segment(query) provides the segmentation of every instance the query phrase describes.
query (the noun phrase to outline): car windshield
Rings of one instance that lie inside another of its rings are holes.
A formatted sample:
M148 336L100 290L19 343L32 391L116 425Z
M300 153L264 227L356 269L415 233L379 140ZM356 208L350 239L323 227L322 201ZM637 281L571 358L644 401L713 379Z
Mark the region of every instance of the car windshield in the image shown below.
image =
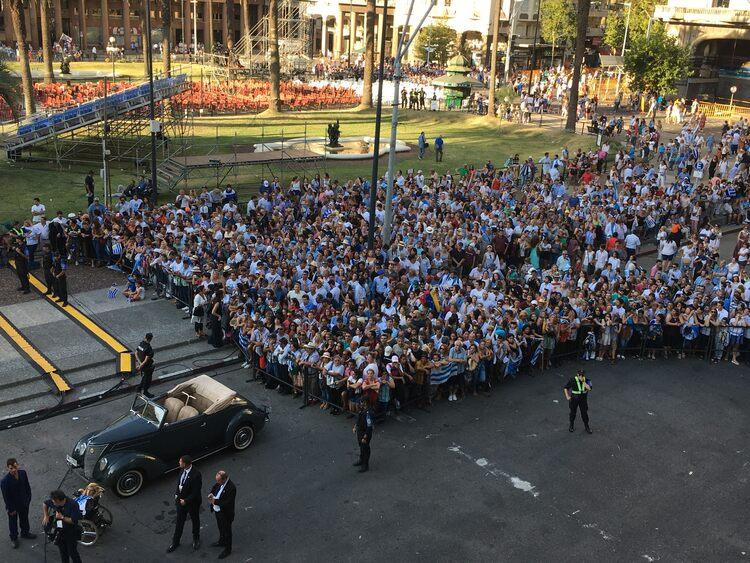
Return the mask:
M157 404L147 400L144 396L138 395L135 399L132 406L131 411L135 414L157 426L160 426L165 416L166 412L164 408Z

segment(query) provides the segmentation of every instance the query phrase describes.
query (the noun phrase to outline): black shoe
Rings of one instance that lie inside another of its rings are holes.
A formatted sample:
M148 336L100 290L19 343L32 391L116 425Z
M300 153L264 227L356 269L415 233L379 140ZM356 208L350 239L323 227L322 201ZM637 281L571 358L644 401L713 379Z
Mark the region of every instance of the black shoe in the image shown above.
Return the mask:
M148 398L152 398L155 396L152 393L146 392L141 393L146 397Z
M68 302L67 301L63 301L61 304L62 307L66 307L68 306Z
M211 543L209 547L224 547L224 544L220 541L216 541L216 542Z
M353 466L358 467L358 466L362 466L362 461L358 461L354 463L353 462Z
M20 538L32 540L37 538L37 535L29 532L30 533L22 533Z
M228 557L231 553L231 550L224 549L220 554L219 553L218 559L224 559Z
M193 550L197 550L196 551L200 548L201 544L200 540L199 539L195 539L192 544Z
M592 429L591 431L590 427L586 426L585 429L586 433L591 434L593 434Z
M569 432L573 433L575 429L573 425L570 425L569 428Z
M359 469L359 473L363 473L368 471L369 470L369 466L368 465L364 465Z
M30 290L28 289L24 290L21 292L24 294L29 294L30 292Z
M50 291L48 291L44 293L45 296L50 295L51 295L52 292Z
M179 544L171 544L167 549L167 553L171 553L175 551L179 546Z
M12 539L11 542L13 549L17 549L19 547L19 543L18 539Z

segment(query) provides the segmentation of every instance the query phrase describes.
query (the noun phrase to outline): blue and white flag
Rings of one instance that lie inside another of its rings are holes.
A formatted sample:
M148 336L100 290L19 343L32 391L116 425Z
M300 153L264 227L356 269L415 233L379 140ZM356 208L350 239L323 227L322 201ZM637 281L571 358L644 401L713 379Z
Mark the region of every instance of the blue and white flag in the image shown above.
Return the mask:
M111 299L115 299L118 293L118 289L117 284L113 283L109 290L108 291L108 298Z

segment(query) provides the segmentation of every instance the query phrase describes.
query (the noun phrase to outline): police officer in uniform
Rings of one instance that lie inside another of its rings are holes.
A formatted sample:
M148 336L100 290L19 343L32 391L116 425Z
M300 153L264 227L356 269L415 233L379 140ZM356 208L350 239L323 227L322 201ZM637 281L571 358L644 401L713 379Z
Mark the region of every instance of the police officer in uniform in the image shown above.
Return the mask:
M24 249L23 243L21 238L16 238L13 244L11 256L14 262L16 273L21 284L18 290L26 294L30 293L29 282L29 278L28 261Z
M352 465L360 467L359 472L361 473L369 470L370 447L374 426L374 418L370 409L369 401L366 397L361 403L357 421L353 429L356 434L360 452L359 460Z
M59 252L55 252L53 255L52 272L55 280L54 287L55 299L62 302L61 306L68 306L67 274L67 264L62 258Z
M136 351L136 358L138 362L137 368L141 375L141 381L136 391L143 393L142 394L147 397L153 397L149 390L152 381L152 377L154 369L154 352L151 345L153 337L153 333L147 333L142 341L139 345Z
M578 370L576 376L570 379L565 386L563 390L565 396L569 403L570 411L569 420L570 418L569 432L574 432L574 424L576 416L576 411L580 409L581 417L584 423L585 430L588 434L592 434L589 424L587 396L591 389L591 381L587 379L583 370Z

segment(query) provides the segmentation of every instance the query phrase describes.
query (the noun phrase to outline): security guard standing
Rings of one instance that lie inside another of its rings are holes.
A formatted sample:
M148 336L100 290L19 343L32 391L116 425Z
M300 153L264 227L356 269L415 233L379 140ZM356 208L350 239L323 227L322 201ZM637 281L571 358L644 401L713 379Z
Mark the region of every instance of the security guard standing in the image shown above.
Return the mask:
M13 259L16 272L20 282L20 287L17 289L25 294L30 293L29 282L28 260L23 246L22 238L18 237L14 240L11 254L11 258Z
M579 409L587 433L592 434L589 424L587 396L591 389L591 381L587 379L583 370L578 370L576 376L570 379L565 386L563 390L565 396L569 403L570 413L569 418L570 422L569 427L569 432L574 432L574 425L577 409Z
M44 295L52 295L54 299L57 295L56 290L56 280L53 273L53 256L49 245L44 245L42 257L42 267L45 283L47 289Z
M154 352L151 345L153 337L153 333L147 333L142 341L139 345L136 351L136 358L138 362L137 368L141 375L141 381L136 391L143 393L142 394L147 397L154 397L149 391L152 379L154 368Z
M353 429L356 434L360 452L359 460L352 465L360 467L359 472L362 473L369 470L370 447L374 426L374 418L370 409L369 401L366 397L361 403L357 421Z
M52 273L55 279L54 289L55 287L55 300L63 302L60 304L64 307L68 305L67 272L67 264L62 258L59 252L53 253Z

